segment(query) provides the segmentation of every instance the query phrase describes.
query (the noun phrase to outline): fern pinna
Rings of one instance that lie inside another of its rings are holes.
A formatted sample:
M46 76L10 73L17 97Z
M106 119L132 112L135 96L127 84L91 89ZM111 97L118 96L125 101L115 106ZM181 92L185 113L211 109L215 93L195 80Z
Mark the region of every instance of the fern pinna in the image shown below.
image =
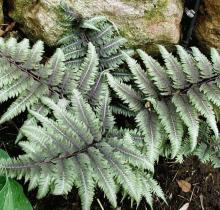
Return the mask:
M220 74L220 57L218 53L215 49L211 49L211 54L212 62L195 47L192 48L192 54L187 52L183 47L177 45L177 50L180 60L179 60L166 50L163 46L159 46L160 51L165 62L165 66L162 66L154 59L141 50L137 50L145 66L147 71L144 71L142 67L132 58L125 53L124 54L128 64L129 68L134 76L135 82L138 88L134 89L129 85L124 84L109 74L108 79L110 85L124 102L128 104L130 109L137 113L136 120L140 128L145 135L145 140L149 148L149 156L153 160L157 159L159 151L159 146L162 138L167 135L171 143L172 151L172 158L177 155L181 147L181 143L184 136L184 127L188 127L188 133L192 150L196 148L199 131L199 117L203 116L214 133L217 138L218 131L213 105L220 106L219 90L220 86L219 78Z
M89 77L93 78L95 76L96 69L98 65L98 60L95 48L90 42L88 45L88 52L83 61L80 68L77 73L66 68L63 61L65 60L62 50L58 49L54 55L44 64L42 62L42 56L44 51L43 42L39 41L31 48L27 39L17 43L16 39L12 38L5 40L1 37L0 42L0 66L1 64L0 73L0 103L4 102L12 98L17 98L11 105L5 113L1 116L0 123L4 122L11 119L27 109L28 107L45 113L45 108L41 104L39 99L43 96L47 96L56 99L54 98L70 97L72 93L72 89L78 87L85 95L88 90L88 82L90 82Z
M186 157L189 156L193 155L197 156L199 160L203 163L210 164L215 168L220 168L220 137L216 138L213 134L213 132L210 128L205 122L201 122L199 133L198 142L197 146L193 152L191 152L189 145L186 140L184 141L180 151L177 157L177 161L182 162L183 162Z
M22 128L24 134L27 138L27 141L20 141L19 144L25 153L17 158L9 160L0 160L0 166L1 170L6 171L9 176L19 178L24 177L26 181L30 180L29 189L30 190L38 186L38 197L40 198L46 195L49 191L54 195L67 194L74 185L78 188L84 210L90 209L96 185L103 190L110 203L116 208L117 202L116 194L121 187L124 195L128 195L138 203L143 196L152 207L152 193L156 193L160 197L164 199L162 191L150 174L147 174L146 170L153 171L153 166L148 160L136 147L128 133L123 139L117 138L112 131L114 124L109 107L109 103L104 101L105 95L104 93L102 102L106 105L101 105L94 111L88 103L82 96L77 89L73 90L71 106L63 100L59 101L57 105L50 98L42 98L42 102L53 111L53 117L49 118L34 111L29 112L41 123L37 123L27 125Z

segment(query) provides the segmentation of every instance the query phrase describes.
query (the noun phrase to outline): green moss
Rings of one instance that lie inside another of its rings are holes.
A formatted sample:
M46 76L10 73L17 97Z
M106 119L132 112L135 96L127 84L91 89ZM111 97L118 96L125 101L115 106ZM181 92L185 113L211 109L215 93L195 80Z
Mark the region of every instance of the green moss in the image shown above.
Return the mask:
M0 24L4 23L4 19L3 10L3 2L4 1L0 0Z
M13 19L17 20L22 16L22 12L23 12L25 11L20 8L26 9L24 8L28 7L26 6L30 4L30 1L26 0L11 0L10 2L10 6L11 6L13 11L16 11L16 14L15 12L11 12L10 14Z
M36 39L40 39L44 41L50 45L56 44L57 40L58 40L66 33L70 30L70 23L65 17L64 13L59 6L59 1L55 2L50 2L50 5L46 4L43 0L39 1L31 0L16 0L13 1L10 15L16 22L20 23L20 27L23 31L27 35L34 40ZM48 21L44 21L44 18L46 18L48 13ZM45 13L45 17L41 15Z
M165 8L166 8L168 4L168 0L160 0L153 6L155 7L148 11L145 11L145 19L146 19L150 21L154 20L157 21L161 20L164 17L163 12Z

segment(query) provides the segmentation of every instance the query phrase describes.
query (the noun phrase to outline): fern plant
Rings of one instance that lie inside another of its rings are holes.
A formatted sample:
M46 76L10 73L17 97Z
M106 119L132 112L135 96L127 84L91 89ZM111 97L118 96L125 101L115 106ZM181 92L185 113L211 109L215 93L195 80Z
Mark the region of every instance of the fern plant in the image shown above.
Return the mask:
M95 47L89 42L88 47L87 54L77 74L73 71L71 71L64 66L64 55L61 49L57 49L56 53L43 65L42 56L44 51L43 42L39 41L31 48L27 39L17 43L16 39L12 38L5 40L1 37L0 42L0 66L1 64L0 73L0 104L12 98L16 98L16 100L11 104L6 113L1 116L0 123L3 123L11 119L27 109L31 107L31 108L46 114L45 106L40 103L40 98L43 96L47 96L55 99L64 97L69 98L72 94L72 89L77 87L84 93L89 90L90 85L94 84L91 79L97 74L98 59Z
M125 53L124 54L130 70L134 76L135 83L137 85L135 89L128 85L119 81L108 73L108 80L110 85L124 102L130 106L128 107L136 113L136 120L140 128L145 136L145 140L149 149L149 156L153 161L157 159L162 138L167 136L171 142L172 154L174 158L179 152L186 128L188 129L189 142L191 151L196 148L199 131L199 124L201 115L205 119L217 138L218 131L213 105L220 106L219 90L220 86L219 80L220 72L220 57L218 53L215 49L211 49L211 56L212 62L195 47L192 48L192 54L188 53L183 47L177 45L177 50L180 60L179 60L166 50L163 46L159 46L160 51L165 62L165 66L161 66L156 60L141 50L137 50L146 68L146 71L132 58Z
M44 197L49 191L54 195L66 194L71 191L73 185L78 188L84 210L90 209L96 186L103 190L110 203L116 208L117 202L116 194L120 188L125 195L128 195L138 203L144 196L151 207L152 205L152 194L155 194L165 200L161 189L151 175L146 172L146 170L153 171L153 166L144 155L140 152L129 134L126 134L124 138L118 138L113 131L114 121L109 106L109 102L105 94L102 95L103 99L95 112L79 91L75 89L72 95L70 106L67 101L63 99L56 104L51 99L43 97L42 100L43 104L53 111L53 116L47 117L35 111L29 111L40 123L35 123L23 126L22 130L28 140L19 142L24 154L15 159L5 160L0 160L0 167L2 171L7 171L8 176L20 178L24 177L27 182L29 179L29 190L38 186L38 198Z
M59 47L60 45L66 57L65 64L69 70L77 72L83 60L86 55L86 51L87 47L90 42L96 47L97 54L99 61L99 73L97 77L94 85L91 89L87 96L94 104L98 102L98 98L99 92L103 83L106 83L105 79L103 76L105 71L111 69L112 74L120 75L121 78L125 80L128 78L127 74L120 66L124 62L124 58L121 52L122 49L125 50L125 44L127 41L125 38L121 37L115 25L104 17L102 16L98 16L86 19L81 18L78 14L64 3L62 3L61 6L63 10L65 17L69 19L72 23L72 31L68 34L63 37L59 42ZM127 50L126 52L131 55L133 52L133 50Z

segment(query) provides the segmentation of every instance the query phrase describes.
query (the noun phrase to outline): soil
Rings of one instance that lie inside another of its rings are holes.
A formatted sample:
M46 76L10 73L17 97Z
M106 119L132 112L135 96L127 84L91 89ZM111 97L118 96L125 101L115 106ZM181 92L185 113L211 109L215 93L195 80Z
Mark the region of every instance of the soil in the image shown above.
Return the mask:
M170 162L164 162L162 169L162 163L155 174L159 174L158 175L157 179L165 191L167 198L169 206L162 204L159 201L154 204L156 210L177 210L181 208L185 203L190 203L188 210L220 210L220 169L215 169L210 166L206 164L202 164L197 158L193 157L188 159L182 164L178 164ZM192 187L190 192L184 193L178 185L176 180L184 180L191 183Z

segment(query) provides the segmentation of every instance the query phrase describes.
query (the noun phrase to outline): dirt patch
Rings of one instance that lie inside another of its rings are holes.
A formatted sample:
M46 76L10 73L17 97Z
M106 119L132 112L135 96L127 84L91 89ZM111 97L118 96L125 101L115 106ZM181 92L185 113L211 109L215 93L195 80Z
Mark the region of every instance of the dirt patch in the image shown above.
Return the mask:
M186 203L190 203L189 210L220 210L220 169L214 169L210 166L202 163L196 158L191 158L186 160L183 164L169 163L162 163L163 167L160 166L157 170L156 174L158 174L157 180L158 179L168 198L167 199L170 206L156 202L154 206L156 210L174 210L179 209ZM192 185L191 191L185 194L178 185L177 180L185 180Z

